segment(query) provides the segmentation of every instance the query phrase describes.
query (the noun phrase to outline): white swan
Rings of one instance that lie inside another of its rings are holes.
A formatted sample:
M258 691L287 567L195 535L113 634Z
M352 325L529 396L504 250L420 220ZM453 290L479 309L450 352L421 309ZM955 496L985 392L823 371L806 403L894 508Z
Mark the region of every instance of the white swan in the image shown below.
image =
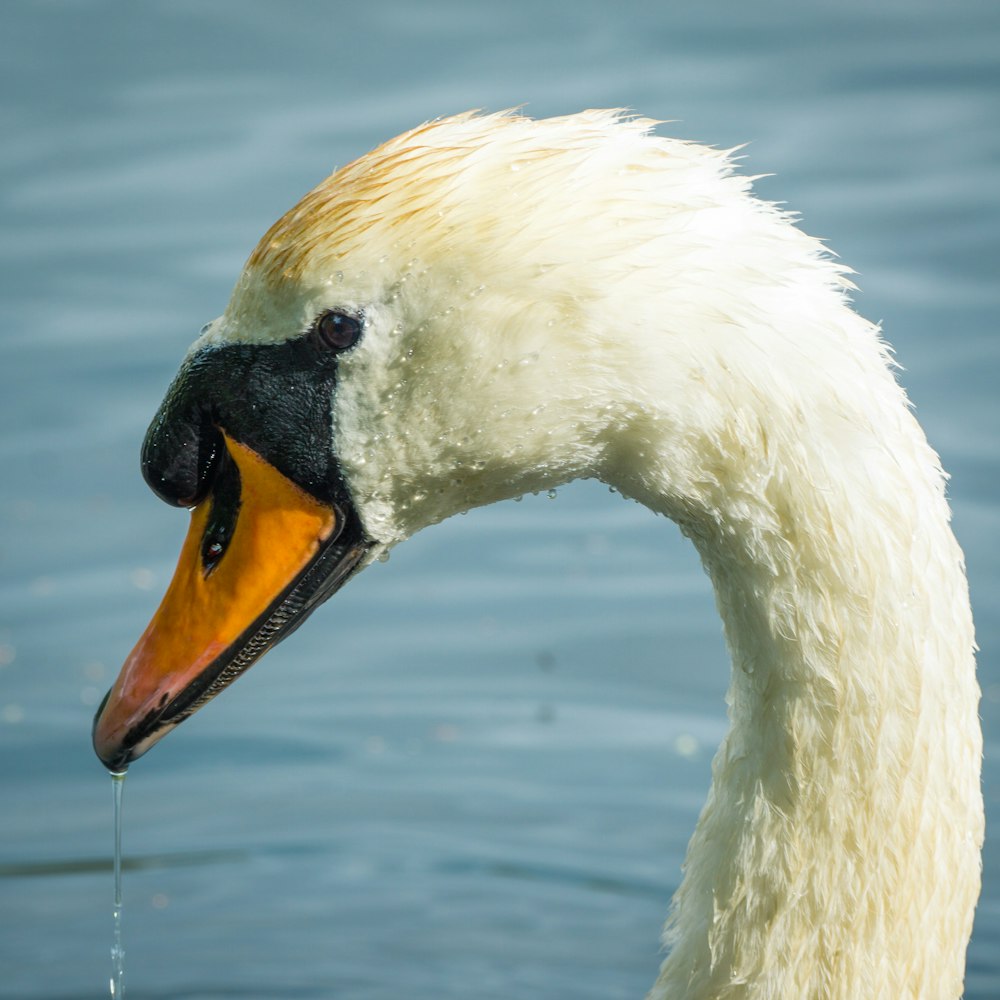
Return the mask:
M250 258L226 311L196 342L146 438L143 461L150 485L171 502L197 507L174 583L95 719L94 745L108 766L122 768L234 678L360 566L419 529L464 509L594 476L678 522L697 547L713 582L732 657L731 728L714 760L712 789L693 836L666 933L670 949L651 998L940 999L959 997L979 880L983 821L973 633L961 554L949 529L942 472L894 379L878 331L848 308L844 272L780 210L753 198L723 152L651 135L651 124L609 111L541 121L510 114L454 117L405 133L333 175L272 227Z

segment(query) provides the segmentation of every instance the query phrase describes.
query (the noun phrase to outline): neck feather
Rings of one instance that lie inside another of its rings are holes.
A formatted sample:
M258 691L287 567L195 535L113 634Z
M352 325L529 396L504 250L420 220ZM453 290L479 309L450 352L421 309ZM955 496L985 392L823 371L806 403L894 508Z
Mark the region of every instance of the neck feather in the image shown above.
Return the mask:
M941 470L895 385L881 367L883 382L866 414L853 413L851 435L826 420L809 427L782 427L779 406L742 420L752 428L721 448L719 427L691 453L713 456L698 468L620 485L678 522L697 545L711 579L734 663L728 705L732 727L714 759L712 789L688 849L685 872L665 934L671 951L650 998L958 998L962 991L965 955L979 883L983 819L979 777L981 749L972 627L961 553L950 531Z

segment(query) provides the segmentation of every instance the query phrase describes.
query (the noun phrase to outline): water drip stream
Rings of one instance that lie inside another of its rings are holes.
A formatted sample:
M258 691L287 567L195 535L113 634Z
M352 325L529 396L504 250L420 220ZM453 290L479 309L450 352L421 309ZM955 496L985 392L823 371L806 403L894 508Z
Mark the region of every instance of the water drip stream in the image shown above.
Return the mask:
M111 950L112 968L110 983L110 995L113 1000L121 1000L124 996L124 949L122 943L122 804L124 783L126 772L111 772L114 807L114 856L113 867L114 877L113 938Z

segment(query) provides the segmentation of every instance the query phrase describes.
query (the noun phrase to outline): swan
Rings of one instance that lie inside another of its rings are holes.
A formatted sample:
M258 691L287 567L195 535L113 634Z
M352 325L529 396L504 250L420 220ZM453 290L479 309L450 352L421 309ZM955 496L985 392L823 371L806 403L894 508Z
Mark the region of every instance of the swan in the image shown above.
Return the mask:
M150 487L170 504L192 508L190 528L165 598L94 717L93 746L108 769L122 770L244 671L350 577L423 527L471 508L592 476L676 522L696 547L713 585L732 661L728 733L714 757L710 794L697 822L665 930L667 952L651 1000L958 998L979 885L983 816L974 639L962 554L950 530L943 471L911 412L878 329L851 310L849 274L783 210L755 198L729 152L653 134L657 123L615 111L589 111L559 118L470 113L425 123L332 174L271 227L250 256L223 316L207 325L188 353L144 440L141 467Z

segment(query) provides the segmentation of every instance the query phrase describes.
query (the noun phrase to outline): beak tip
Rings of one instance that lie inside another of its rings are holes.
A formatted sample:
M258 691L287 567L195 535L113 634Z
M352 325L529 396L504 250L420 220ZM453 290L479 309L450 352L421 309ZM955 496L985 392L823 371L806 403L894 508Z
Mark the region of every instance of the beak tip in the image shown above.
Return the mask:
M92 731L92 745L98 758L106 769L112 773L122 773L127 769L129 764L134 758L130 748L124 745L109 734L103 731L101 723L103 713L111 694L110 689L96 711L93 722Z

